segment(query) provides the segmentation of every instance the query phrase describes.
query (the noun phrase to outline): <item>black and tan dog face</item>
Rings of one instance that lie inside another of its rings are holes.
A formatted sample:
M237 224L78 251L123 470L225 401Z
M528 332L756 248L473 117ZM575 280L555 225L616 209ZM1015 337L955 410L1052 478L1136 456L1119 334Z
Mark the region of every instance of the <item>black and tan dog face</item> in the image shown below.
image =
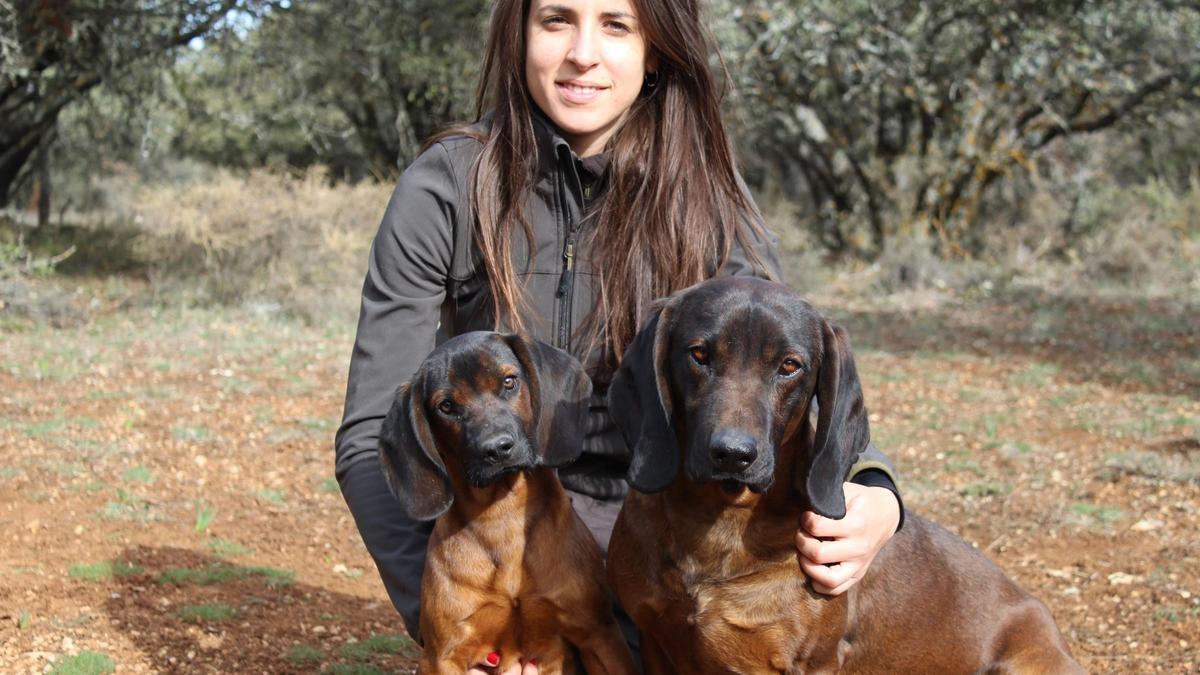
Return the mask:
M720 481L761 492L770 488L775 477L777 450L807 419L810 401L820 400L816 440L795 480L815 511L832 518L845 515L841 483L868 438L866 411L845 332L828 324L808 303L782 285L749 278L723 278L705 282L672 296L639 333L626 353L608 396L613 415L635 452L629 478L634 487L647 493L664 489L675 479L680 465L693 482Z
M539 465L559 466L576 459L582 447L587 400L592 386L580 363L565 352L519 336L475 331L450 339L433 350L410 381L401 387L381 429L381 462L390 485L410 517L432 520L450 507L453 497L451 474L462 476L470 486L484 487L502 476Z
M806 407L816 380L810 366L821 359L820 327L811 309L790 297L764 293L761 287L751 301L739 293L717 293L718 289L702 288L681 298L674 311L667 354L672 396L683 424L685 454L684 467L689 478L698 483L715 480L743 484L757 492L765 491L774 480L775 449L782 443L792 421L800 416L797 408Z

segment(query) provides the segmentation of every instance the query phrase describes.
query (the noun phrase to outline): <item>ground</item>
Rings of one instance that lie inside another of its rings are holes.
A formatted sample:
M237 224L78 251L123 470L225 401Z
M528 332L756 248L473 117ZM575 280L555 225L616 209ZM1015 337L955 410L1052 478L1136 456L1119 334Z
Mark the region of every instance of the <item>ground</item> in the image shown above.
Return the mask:
M303 322L283 316L271 306L194 310L164 302L129 302L139 292L113 280L38 281L29 292L59 292L63 310L40 323L10 316L0 324L0 587L0 672L68 672L359 673L412 671L412 652L332 477L332 440L340 415L353 321ZM1021 289L963 294L943 291L868 299L831 290L814 301L848 328L864 383L874 439L899 465L906 506L946 525L992 557L1017 581L1048 604L1078 660L1091 672L1197 672L1200 661L1200 333L1195 302L1073 295Z

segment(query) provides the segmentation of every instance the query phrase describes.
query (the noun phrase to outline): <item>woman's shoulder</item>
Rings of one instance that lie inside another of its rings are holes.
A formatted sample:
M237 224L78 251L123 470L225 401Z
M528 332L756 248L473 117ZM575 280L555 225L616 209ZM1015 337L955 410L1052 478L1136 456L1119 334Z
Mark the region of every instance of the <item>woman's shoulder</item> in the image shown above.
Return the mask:
M440 154L444 158L456 163L466 160L470 163L474 161L482 151L490 129L490 115L474 123L454 125L436 134L427 142L426 146L418 160L427 158L431 153L436 156Z

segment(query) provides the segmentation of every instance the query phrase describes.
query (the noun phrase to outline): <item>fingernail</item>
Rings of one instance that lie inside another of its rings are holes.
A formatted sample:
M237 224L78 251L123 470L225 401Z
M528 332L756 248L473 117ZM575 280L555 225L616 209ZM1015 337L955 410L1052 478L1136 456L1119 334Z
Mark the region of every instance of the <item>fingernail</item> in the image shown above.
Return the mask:
M486 660L487 664L491 666L495 666L499 664L500 660L500 655L496 652L492 652L487 655Z
M530 660L527 662L531 665L537 666L539 661L535 658Z

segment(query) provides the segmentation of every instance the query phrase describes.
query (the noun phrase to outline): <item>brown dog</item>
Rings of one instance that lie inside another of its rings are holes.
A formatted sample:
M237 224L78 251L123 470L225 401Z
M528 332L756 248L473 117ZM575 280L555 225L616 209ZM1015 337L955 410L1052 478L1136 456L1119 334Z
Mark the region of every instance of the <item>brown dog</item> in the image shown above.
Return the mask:
M574 672L570 646L577 648L588 673L634 673L635 664L614 620L599 547L576 513L551 468L573 460L581 452L587 399L592 386L581 365L566 352L513 335L478 332L452 338L433 351L408 384L402 386L381 430L381 458L389 484L409 516L420 520L437 519L428 547L421 597L420 630L425 645L418 672L461 675L473 663L492 663L501 669L536 660L542 673Z
M670 298L629 347L608 394L613 415L635 452L629 478L636 491L627 497L610 542L609 577L620 600L642 632L642 651L647 673L1082 673L1074 662L1047 608L1013 583L992 562L944 529L912 514L876 558L864 579L841 597L822 596L811 589L798 564L795 533L805 508L831 518L844 518L843 480L870 436L861 390L847 338L786 287L757 279L731 278L702 283ZM810 404L819 401L815 431L810 421Z

